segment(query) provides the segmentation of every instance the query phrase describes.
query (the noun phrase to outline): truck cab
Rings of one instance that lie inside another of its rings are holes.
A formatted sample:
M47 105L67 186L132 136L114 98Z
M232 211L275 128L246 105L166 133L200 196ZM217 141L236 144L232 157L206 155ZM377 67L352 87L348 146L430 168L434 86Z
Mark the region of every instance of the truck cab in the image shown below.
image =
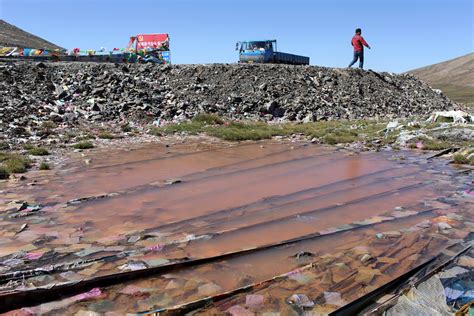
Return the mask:
M276 52L276 40L265 40L261 41L250 41L238 42L235 49L239 51L239 63L269 63L273 62L274 56L274 52Z

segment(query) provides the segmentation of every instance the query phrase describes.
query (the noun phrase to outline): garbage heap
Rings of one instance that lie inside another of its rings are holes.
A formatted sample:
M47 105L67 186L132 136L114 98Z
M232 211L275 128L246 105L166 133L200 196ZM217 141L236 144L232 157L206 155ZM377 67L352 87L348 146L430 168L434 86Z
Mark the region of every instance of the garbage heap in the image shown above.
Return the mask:
M435 111L457 109L462 107L444 96L439 90L434 90L410 74L379 73L354 69L340 69L310 66L220 64L200 65L175 65L76 63L53 63L5 62L0 64L0 130L7 133L46 121L73 124L81 122L127 120L139 122L186 120L201 112L214 113L233 119L305 121L344 119L389 118L406 117L429 114Z

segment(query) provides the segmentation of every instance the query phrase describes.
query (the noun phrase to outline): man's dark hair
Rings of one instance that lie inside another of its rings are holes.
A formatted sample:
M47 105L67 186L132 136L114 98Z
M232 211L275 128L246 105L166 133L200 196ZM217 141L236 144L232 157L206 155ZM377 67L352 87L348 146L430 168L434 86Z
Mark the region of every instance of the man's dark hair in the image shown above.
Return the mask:
M361 33L361 28L357 28L355 31L355 33Z

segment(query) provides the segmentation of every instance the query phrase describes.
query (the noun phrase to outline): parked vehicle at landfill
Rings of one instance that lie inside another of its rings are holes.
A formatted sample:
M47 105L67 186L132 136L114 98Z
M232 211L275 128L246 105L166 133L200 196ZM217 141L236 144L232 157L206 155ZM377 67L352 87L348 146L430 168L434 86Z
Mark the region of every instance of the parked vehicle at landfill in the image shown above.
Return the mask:
M43 61L60 61L99 62L128 63L144 63L167 64L171 63L169 43L169 34L141 34L130 37L129 45L125 48L115 48L111 51L107 51L103 48L99 50L83 50L76 48L69 50L55 50L53 51L41 49L12 47L0 47L0 59L32 60Z
M309 65L310 59L309 57L285 53L277 51L277 40L261 40L259 41L249 41L237 42L236 46L236 50L239 50L239 63L277 63L281 64L304 65Z
M137 61L141 63L148 63L167 64L171 63L170 55L169 42L169 34L140 34L142 35L132 36L126 50L136 53Z

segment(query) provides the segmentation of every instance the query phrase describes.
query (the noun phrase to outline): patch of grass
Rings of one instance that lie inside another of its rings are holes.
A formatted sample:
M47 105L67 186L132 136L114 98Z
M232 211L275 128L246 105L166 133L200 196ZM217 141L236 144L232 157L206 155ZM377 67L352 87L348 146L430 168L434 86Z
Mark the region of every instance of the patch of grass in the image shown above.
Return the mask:
M51 168L49 164L45 162L42 162L39 167L40 170L50 170Z
M37 133L38 136L47 136L55 134L53 130L59 126L55 123L51 121L46 121L42 123Z
M2 141L1 143L0 141L0 150L6 150L10 149L10 144L9 146L8 142L6 142Z
M121 126L121 128L122 132L127 133L127 132L131 132L132 131L132 127L127 123Z
M421 142L423 151L424 150L435 150L433 151L443 150L449 148L451 148L453 145L449 143L442 141L438 140L430 139L426 137L418 137L413 139L408 143L408 147L411 148L417 148L417 142Z
M111 133L107 132L103 132L98 135L98 137L101 139L114 139L117 137Z
M206 125L220 125L224 124L224 120L217 115L216 114L198 113L192 120L192 122L201 123L205 124Z
M356 141L357 139L355 136L351 135L341 135L329 134L322 138L322 141L327 144L333 145L337 144L341 144L350 143Z
M273 126L263 123L232 123L227 126L217 127L209 127L205 130L208 135L220 138L225 140L232 141L255 140L268 139L274 136L287 134L284 129Z
M178 124L173 124L168 126L156 128L152 128L151 133L153 135L160 136L168 134L183 133L183 132L188 134L195 135L203 131L204 124L200 122L196 122L190 121L192 122L186 122Z
M268 139L274 136L286 136L294 134L298 134L307 136L311 138L316 138L327 144L348 143L359 140L369 141L380 138L383 134L378 133L385 128L386 123L376 123L372 121L325 121L300 124L287 123L283 124L270 124L255 122L233 122L229 124L223 124L222 119L215 115L202 114L191 121L159 128L153 128L151 134L158 135L162 135L186 132L186 133L191 134L205 133L212 136L231 141L254 140ZM389 139L394 141L396 138L396 134Z
M94 148L94 145L89 141L81 141L81 142L74 144L73 147L77 149L89 149Z
M9 173L5 167L0 166L0 179L8 179L9 177Z
M195 135L204 132L206 127L210 125L220 125L224 124L224 120L217 115L213 114L200 113L194 117L191 121L175 124L170 125L163 127L156 127L152 128L150 134L157 136L179 133L186 133L191 135Z
M28 150L29 155L30 154L36 156L45 156L50 154L48 150L46 148L38 147L34 147Z
M58 127L58 125L54 122L50 121L46 121L42 123L41 126L42 129L54 129Z
M453 162L456 164L467 164L469 163L469 159L467 159L467 157L461 154L455 154L453 157Z
M89 134L85 135L76 137L76 140L80 142L83 141L91 140L92 139L96 139L96 137L95 136L91 134Z
M26 150L30 150L34 148L35 146L31 144L26 143L21 146Z
M4 167L8 173L23 173L27 171L27 169L31 167L31 163L29 159L25 157L18 154L2 154L4 155L0 155L0 160L3 163Z

